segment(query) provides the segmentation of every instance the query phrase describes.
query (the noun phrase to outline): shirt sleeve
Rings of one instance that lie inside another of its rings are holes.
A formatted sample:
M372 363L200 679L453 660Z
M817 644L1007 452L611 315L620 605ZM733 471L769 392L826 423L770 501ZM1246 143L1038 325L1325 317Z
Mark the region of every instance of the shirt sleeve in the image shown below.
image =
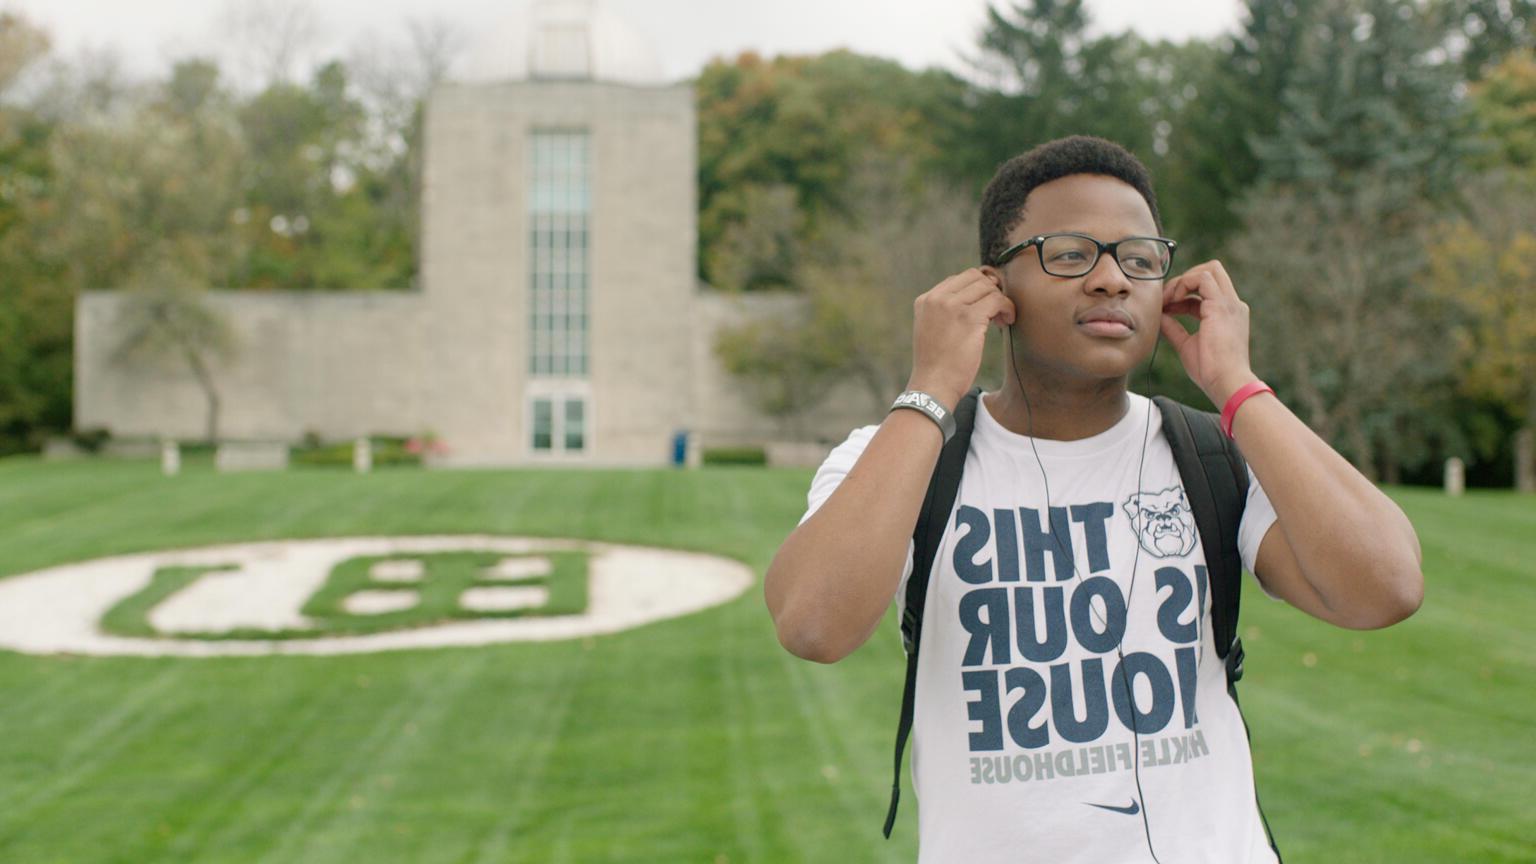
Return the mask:
M1243 567L1250 573L1255 573L1257 554L1263 539L1277 519L1272 503L1253 472L1249 469L1249 486L1245 506L1238 533L1238 546ZM1255 577L1266 594L1272 598L1279 599L1272 593Z
M855 429L843 443L834 448L816 472L807 496L807 510L800 520L800 525L808 520L830 497L858 460L879 427L872 425ZM909 537L900 592L904 592L905 580L912 570L914 547Z

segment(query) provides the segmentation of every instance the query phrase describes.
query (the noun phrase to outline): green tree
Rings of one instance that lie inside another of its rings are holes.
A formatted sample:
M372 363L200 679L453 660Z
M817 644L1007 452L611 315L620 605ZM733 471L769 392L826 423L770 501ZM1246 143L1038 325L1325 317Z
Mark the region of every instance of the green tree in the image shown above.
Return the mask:
M1445 47L1448 55L1458 60L1465 80L1476 81L1511 52L1536 48L1536 0L1428 0L1425 12L1436 20L1446 33Z
M1522 422L1516 441L1516 487L1523 492L1536 492L1536 202L1536 178L1505 170L1479 176L1467 185L1464 211L1449 218L1436 231L1428 253L1433 290L1458 312L1453 343L1464 372L1461 385L1468 396L1493 400Z
M151 255L125 286L125 303L116 327L120 338L113 350L114 361L127 365L168 368L184 366L206 398L205 439L210 444L218 441L222 397L216 374L217 365L234 357L239 347L231 327L207 301L206 288L198 275L178 265L178 255L169 252Z
M1531 40L1531 0L1247 0L1239 32L1216 40L1218 55L1213 63L1193 51L1187 63L1191 101L1174 123L1166 182L1166 208L1182 239L1216 255L1243 221L1235 213L1259 182L1307 178L1326 182L1325 173L1344 173L1381 161L1396 162L1405 176L1418 171L1434 196L1446 196L1454 184L1454 170L1467 156L1466 120L1457 89L1491 61Z
M732 255L717 249L731 231L738 230L757 209L770 189L791 188L800 216L795 220L794 242L803 243L846 212L841 196L854 166L870 152L905 153L914 177L940 170L945 161L939 130L953 129L965 122L964 83L945 71L910 72L894 62L838 51L812 57L778 57L767 61L752 53L706 65L696 84L699 131L699 247L701 276L714 285L722 280L714 268ZM757 289L783 286L782 268L767 267L760 278L738 287Z
M897 157L872 155L855 167L840 198L849 212L802 248L788 276L800 294L778 316L723 330L716 349L727 369L745 381L764 413L787 419L813 405L832 380L850 381L863 390L874 413L884 409L910 375L913 300L938 282L975 262L975 212L968 198L935 181L913 188L906 181L911 168Z
M1273 183L1336 186L1352 183L1355 177L1380 174L1408 187L1419 197L1444 200L1452 192L1457 175L1472 150L1472 117L1456 94L1460 80L1458 67L1435 52L1446 37L1432 18L1418 13L1412 0L1322 0L1315 22L1298 44L1297 71L1282 97L1282 108L1273 135L1253 142L1260 159L1260 178Z
M118 288L162 249L174 248L184 264L212 282L229 269L240 253L229 226L240 204L246 155L233 124L227 96L219 87L217 69L204 60L178 63L169 80L149 94L147 99L101 116L72 117L54 137L57 212L47 221L51 238L35 251L65 263L71 292Z
M420 96L400 105L401 92L374 93L371 105L353 84L347 67L337 60L320 67L306 86L279 80L237 106L239 135L249 155L235 230L243 253L221 281L231 288L328 290L333 291L404 288L414 285L419 184Z
M1232 277L1252 309L1254 364L1319 435L1330 441L1369 477L1396 482L1401 468L1420 465L1432 455L1432 443L1451 434L1439 402L1451 383L1452 371L1447 353L1426 349L1444 336L1421 282L1425 271L1422 238L1430 216L1426 207L1405 196L1394 178L1361 176L1349 187L1263 187L1243 203L1243 229L1230 241Z
M339 62L320 68L306 86L277 81L250 97L232 92L214 61L194 58L177 63L165 79L147 84L130 83L112 64L93 60L45 65L47 35L13 14L0 13L0 453L38 445L45 433L70 428L74 302L80 292L136 285L149 296L145 281L173 260L182 296L191 288L314 288L343 290L413 285L419 205L421 99L441 77L452 46L446 30L422 25L413 30L413 55L390 61L391 84L375 74L375 89L363 94Z
M900 158L870 157L855 168L845 195L850 217L829 228L802 257L797 276L811 313L805 337L839 358L839 375L860 385L874 413L882 411L911 375L913 301L940 281L976 264L976 211L970 199L937 179L913 188L902 181L907 172Z
M771 185L748 184L734 194L745 217L727 224L708 252L705 263L716 287L731 292L770 289L791 289L795 287L795 270L799 261L803 241L805 217L800 208L796 188L787 184L780 183Z
M1421 14L1410 0L1319 0L1297 40L1295 63L1271 135L1253 140L1261 183L1244 199L1242 235L1230 241L1234 265L1258 274L1243 277L1257 289L1249 300L1266 336L1284 340L1285 350L1268 354L1304 406L1306 419L1369 475L1395 479L1402 468L1427 461L1436 442L1450 438L1451 368L1444 353L1419 354L1417 347L1438 337L1422 323L1433 319L1422 246L1432 207L1449 203L1472 145L1471 117L1456 96L1460 70L1441 50L1446 33L1432 16ZM1264 266L1271 244L1296 255Z
M1085 5L1077 0L1035 0L991 7L972 61L977 77L966 97L969 108L963 124L942 141L948 158L946 176L959 181L960 188L981 188L1001 162L1047 140L1071 134L1094 134L1125 145L1145 163L1153 175L1167 232L1181 241L1183 261L1211 258L1216 241L1231 222L1230 206L1221 189L1212 187L1208 169L1229 170L1234 125L1211 117L1227 108L1244 109L1254 97L1252 91L1234 92L1219 47L1201 40L1148 42L1131 33L1092 37ZM1252 179L1250 174L1235 186L1242 188Z
M58 207L54 194L55 166L51 153L57 125L52 118L16 97L14 86L48 57L49 42L47 34L16 14L0 13L0 454L38 447L45 435L69 428L71 390L72 298L63 284L60 264L35 253L47 236L47 215Z
M1536 51L1526 49L1510 53L1483 78L1471 85L1472 104L1489 144L1488 150L1478 161L1485 170L1505 165L1530 173L1536 173Z
M47 318L33 321L50 339L28 351L28 359L62 373L49 378L50 398L69 400L73 343L71 322L75 299L82 291L114 289L132 283L151 294L146 282L165 271L165 262L174 260L178 284L208 287L239 255L229 224L239 202L244 159L226 92L220 86L217 68L204 60L178 63L168 80L134 100L95 111L90 100L74 103L87 108L61 119L49 138L50 173L44 199L28 210L24 222L27 232L16 253L50 275L50 281L36 283L31 290L46 299Z
M241 136L251 156L245 190L242 237L248 252L230 281L237 287L344 289L363 287L356 282L369 269L352 244L347 216L358 217L342 200L355 190L355 167L349 159L351 146L360 138L366 115L361 105L349 94L345 68L334 61L318 70L309 87L278 81L238 107Z
M1215 45L1188 45L1178 63L1183 101L1170 123L1169 155L1159 188L1170 231L1187 247L1182 260L1194 263L1223 253L1226 240L1243 223L1238 214L1241 202L1259 180L1260 162L1253 142L1271 137L1283 112L1282 99L1297 77L1305 31L1311 26L1319 0L1246 0L1244 18L1236 34L1216 40Z
M408 20L406 40L402 43L370 43L350 64L351 77L357 81L358 97L369 117L359 154L358 188L363 192L355 203L370 208L367 255L378 264L377 284L392 288L415 284L420 256L420 218L422 189L425 104L432 91L446 79L449 69L467 41L465 32L442 19Z
M781 423L789 434L799 434L799 419L824 396L827 387L837 374L842 358L812 337L810 327L810 312L802 303L787 303L766 314L760 307L744 324L723 329L716 335L715 352L724 368L744 384L752 402L763 414Z
M1168 82L1160 54L1132 33L1089 37L1090 21L1082 0L1029 0L1002 7L989 5L973 62L982 84L969 95L975 104L972 124L965 130L971 146L965 150L972 162L966 174L985 180L1001 162L1044 141L1072 134L1098 135L1117 142L1154 163L1158 154L1154 145L1157 123L1164 121L1163 100Z

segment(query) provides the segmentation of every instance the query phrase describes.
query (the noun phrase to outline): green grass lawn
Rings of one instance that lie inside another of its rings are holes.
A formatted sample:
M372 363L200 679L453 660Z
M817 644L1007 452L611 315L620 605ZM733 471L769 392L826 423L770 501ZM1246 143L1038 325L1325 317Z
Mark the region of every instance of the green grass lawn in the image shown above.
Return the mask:
M902 664L893 622L851 658L830 668L795 660L778 647L757 589L727 606L611 636L564 642L331 657L172 659L0 656L0 862L848 862L913 860L916 841L910 791L893 841L880 838ZM1536 500L1483 492L1454 502L1428 490L1395 491L1419 529L1425 552L1427 603L1414 619L1384 632L1338 631L1249 590L1242 620L1249 660L1242 698L1252 729L1261 797L1288 862L1536 862ZM165 479L147 462L44 464L24 459L0 461L0 575L109 554L235 541L365 534L487 533L578 537L699 550L737 558L761 571L802 510L809 471L381 471L364 476L318 469L218 477L201 464Z

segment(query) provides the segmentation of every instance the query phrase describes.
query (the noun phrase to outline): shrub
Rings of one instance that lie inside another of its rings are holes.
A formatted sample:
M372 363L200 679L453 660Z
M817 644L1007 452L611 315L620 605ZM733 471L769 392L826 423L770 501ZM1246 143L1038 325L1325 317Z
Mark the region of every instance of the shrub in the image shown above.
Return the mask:
M767 464L765 448L750 446L726 447L705 448L702 452L702 462L706 465L748 465L762 466Z
M99 453L112 436L107 428L98 427L90 429L76 431L71 436L73 443L85 451L91 453Z
M351 468L353 462L354 441L350 440L330 443L312 443L307 435L305 442L292 450L290 460L292 465ZM420 466L421 454L409 452L406 438L385 436L369 436L372 447L372 463L375 468L401 465Z

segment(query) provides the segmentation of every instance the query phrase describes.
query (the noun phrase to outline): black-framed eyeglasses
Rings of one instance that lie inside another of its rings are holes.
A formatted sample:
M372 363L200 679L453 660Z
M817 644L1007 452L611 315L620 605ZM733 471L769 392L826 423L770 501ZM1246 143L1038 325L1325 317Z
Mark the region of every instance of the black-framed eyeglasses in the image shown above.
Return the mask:
M1042 269L1048 274L1059 277L1079 277L1091 272L1104 252L1110 253L1127 277L1140 280L1153 280L1165 278L1171 269L1172 258L1177 245L1176 241L1159 237L1130 237L1105 245L1089 235L1072 232L1063 232L1034 236L1007 249L999 255L996 266L1003 266L1029 246L1036 247Z

